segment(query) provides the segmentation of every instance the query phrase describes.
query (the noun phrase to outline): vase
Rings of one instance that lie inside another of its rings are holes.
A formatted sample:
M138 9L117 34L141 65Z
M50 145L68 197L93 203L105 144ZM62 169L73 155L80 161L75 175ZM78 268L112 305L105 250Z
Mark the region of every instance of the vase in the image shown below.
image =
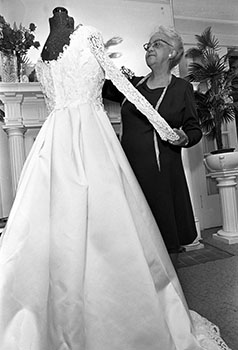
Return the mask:
M18 82L22 82L23 72L23 67L21 57L20 55L16 55L17 63L17 76Z
M0 52L0 69L1 81L4 82L12 82L14 83L19 81L17 73L17 59L15 55L11 54L6 54L2 52Z

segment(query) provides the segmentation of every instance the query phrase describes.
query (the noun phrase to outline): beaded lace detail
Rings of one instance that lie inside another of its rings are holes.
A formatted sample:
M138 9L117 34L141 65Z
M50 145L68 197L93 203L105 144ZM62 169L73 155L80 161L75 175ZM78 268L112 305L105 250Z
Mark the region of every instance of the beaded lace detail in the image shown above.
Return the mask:
M103 70L90 50L89 46L88 37L91 33L96 31L93 27L85 26L81 26L70 35L70 44L65 46L62 53L60 53L57 60L47 61L38 60L36 67L37 76L42 88L45 98L46 104L50 112L54 109L59 109L64 108L74 103L78 104L88 103L102 107L102 87L105 79L105 75Z
M37 65L36 66L36 71L38 79L40 82L42 91L44 95L46 105L48 112L50 112L54 109L55 105L55 93L53 84L53 80L51 78L50 70L48 69L44 69L44 65L42 61L38 61Z
M220 335L220 332L218 327L194 311L190 310L190 313L193 321L196 337L202 347L202 349L207 350L231 350L223 340Z
M107 76L119 90L125 95L128 100L134 104L139 111L145 115L163 140L169 140L173 141L178 139L178 136L172 129L168 124L145 98L126 78L123 74L113 63L110 59L105 52L103 42L100 33L93 33L89 38L91 49L95 56L98 60L100 64L105 71Z
M84 26L80 26L70 37L70 44L64 47L63 53L60 54L57 60L46 62L39 60L36 66L37 77L41 84L45 97L46 104L50 113L54 108L58 109L63 108L74 102L77 103L90 103L102 106L102 101L101 92L105 77L105 72L107 76L126 97L130 101L146 116L163 140L174 140L178 139L178 135L173 131L167 123L153 107L126 78L114 64L105 52L104 46L101 34L92 27Z

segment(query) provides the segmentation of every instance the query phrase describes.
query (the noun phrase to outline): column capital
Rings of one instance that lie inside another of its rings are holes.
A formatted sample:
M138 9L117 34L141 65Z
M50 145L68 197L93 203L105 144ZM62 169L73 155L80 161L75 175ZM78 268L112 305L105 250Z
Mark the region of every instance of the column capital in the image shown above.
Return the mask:
M24 97L23 93L17 92L4 92L0 93L0 98L3 103L6 104L18 103L19 104L23 101L23 97Z
M2 127L3 129L7 134L9 138L13 136L18 136L23 137L23 136L27 130L27 128L26 127L22 125L22 126L15 125L15 126L13 125L9 126L3 125Z
M25 125L26 123L30 124L41 123L46 119L47 115L44 99L44 96L41 90L41 87L39 83L10 83L0 82L0 100L3 102L5 115L4 121L6 126Z
M206 175L212 178L224 178L234 176L238 176L238 170L236 169L232 169L230 170L226 170L214 172L207 173L209 174Z

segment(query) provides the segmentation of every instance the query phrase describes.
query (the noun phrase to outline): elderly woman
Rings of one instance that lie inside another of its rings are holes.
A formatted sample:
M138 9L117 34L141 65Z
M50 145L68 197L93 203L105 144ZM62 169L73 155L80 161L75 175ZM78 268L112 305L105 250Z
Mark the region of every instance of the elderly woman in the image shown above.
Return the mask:
M151 37L148 43L144 44L146 62L151 71L146 77L132 77L131 82L147 99L175 131L179 135L179 139L172 143L163 141L144 115L139 112L123 95L116 90L110 82L106 81L102 95L108 99L122 103L121 113L122 119L122 134L121 143L131 165L143 191L159 227L168 251L175 266L181 246L192 243L197 236L193 212L181 158L181 147L190 147L198 143L202 136L197 117L192 85L184 79L175 76L170 72L180 61L184 52L182 40L179 34L171 29L160 26Z

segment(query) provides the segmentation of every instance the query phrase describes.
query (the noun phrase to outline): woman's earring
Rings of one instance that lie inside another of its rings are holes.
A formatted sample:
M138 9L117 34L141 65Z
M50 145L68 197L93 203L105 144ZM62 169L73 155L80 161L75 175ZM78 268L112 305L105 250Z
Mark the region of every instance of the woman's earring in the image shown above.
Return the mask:
M168 57L171 58L172 56L172 54L169 54Z

